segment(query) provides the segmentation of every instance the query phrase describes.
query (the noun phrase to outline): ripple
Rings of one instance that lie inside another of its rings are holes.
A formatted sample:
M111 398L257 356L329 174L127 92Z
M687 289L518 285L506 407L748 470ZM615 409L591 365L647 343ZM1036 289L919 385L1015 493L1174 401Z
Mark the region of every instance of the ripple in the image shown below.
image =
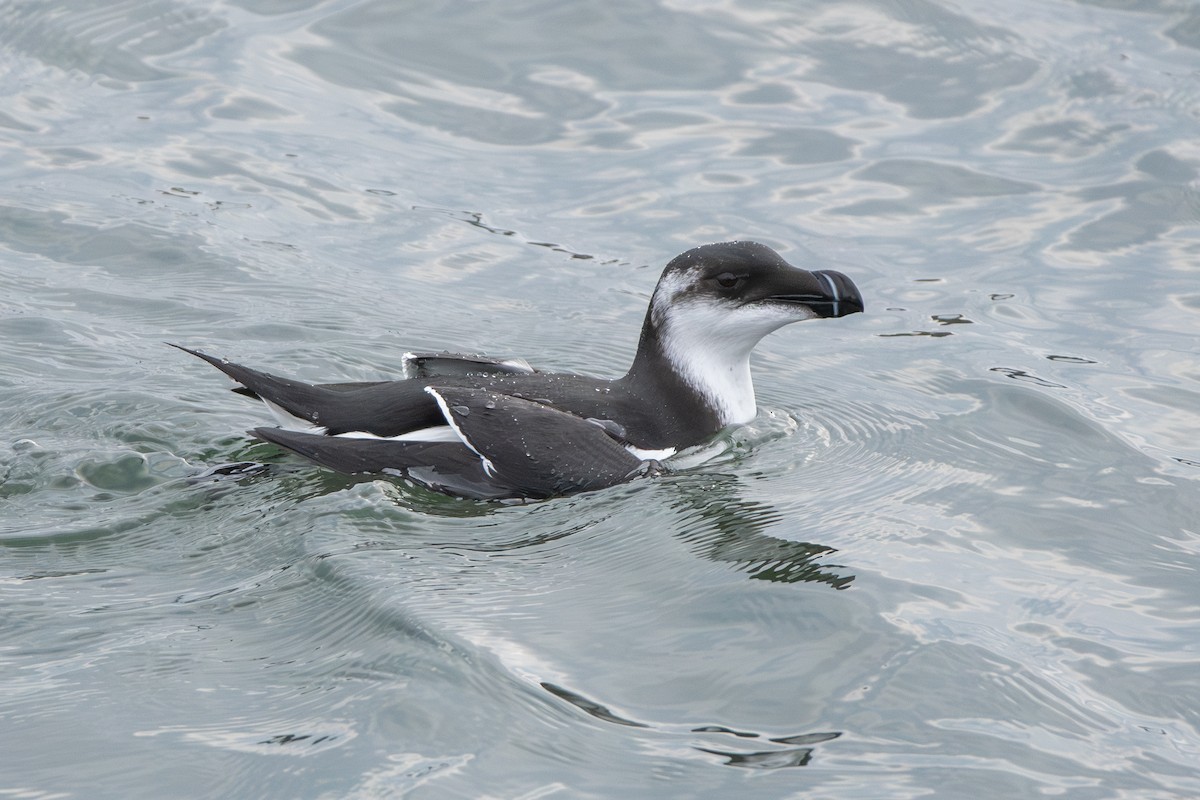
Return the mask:
M971 201L980 198L1033 193L1040 188L1035 184L989 175L957 166L912 159L893 159L877 162L857 173L855 177L860 180L897 186L907 191L908 195L904 200L877 199L860 201L843 207L831 209L831 213L871 216L889 214L912 214L929 213L931 207Z
M1197 12L1184 4L896 4L441 4L244 0L213 7L152 3L0 3L6 205L0 207L0 405L1 599L6 613L0 717L21 734L4 745L18 790L41 795L187 796L203 785L214 797L551 796L641 796L667 785L680 796L866 796L1087 794L1195 797L1197 572L1196 178ZM280 457L240 433L260 413L158 344L187 336L229 356L303 378L362 381L394 374L403 350L445 347L525 356L538 365L614 375L626 367L660 264L698 241L750 237L855 276L877 311L773 336L754 356L763 416L668 476L519 508L465 503L389 482L348 480Z
M201 10L182 8L167 2L134 2L128 0L68 14L34 4L11 4L0 17L0 40L28 56L68 72L75 70L133 83L166 79L178 73L153 66L153 56L175 52L224 28L227 23Z

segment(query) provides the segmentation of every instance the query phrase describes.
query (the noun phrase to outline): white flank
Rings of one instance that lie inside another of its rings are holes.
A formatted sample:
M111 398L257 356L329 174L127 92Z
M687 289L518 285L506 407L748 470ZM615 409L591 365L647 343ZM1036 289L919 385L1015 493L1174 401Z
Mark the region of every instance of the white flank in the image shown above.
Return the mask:
M625 449L636 457L644 461L655 460L662 461L674 455L678 451L674 447L657 450L643 450L631 445L626 445Z
M385 437L362 431L352 431L334 435L343 438L372 439L402 442L406 441L413 442L457 442L461 439L449 425L443 425L416 430L389 437Z
M729 440L723 437L718 437L717 439L701 445L685 449L672 458L671 464L672 468L678 470L688 470L706 463L730 451L732 446Z
M325 427L291 413L278 404L264 398L260 398L283 429L309 433L321 435L328 431Z
M433 387L426 386L424 391L432 396L438 404L449 426L454 432L459 440L480 458L485 472L489 476L494 476L498 473L493 463L475 448L455 423L455 418L444 397L439 394Z

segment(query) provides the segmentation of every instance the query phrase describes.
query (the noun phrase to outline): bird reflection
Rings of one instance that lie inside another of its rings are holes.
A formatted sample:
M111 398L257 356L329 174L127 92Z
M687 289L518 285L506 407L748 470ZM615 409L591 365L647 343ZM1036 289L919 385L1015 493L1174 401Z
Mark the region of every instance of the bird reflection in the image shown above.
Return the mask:
M754 579L783 583L814 582L840 590L848 587L856 577L844 566L823 561L837 552L837 548L812 542L782 539L765 532L784 518L778 510L761 502L739 496L740 478L725 474L677 473L662 480L670 481L669 504L679 515L676 535L698 554L714 562L730 565ZM495 513L503 503L462 501L398 482L388 482L393 486L392 499L399 505L441 517L483 518ZM319 471L296 477L295 483L280 490L299 500L339 491L366 479ZM197 484L252 481L286 468L244 460L212 469L189 480ZM588 516L575 525L523 535L515 541L476 543L475 550L511 550L560 539L589 528L594 520ZM636 483L617 489L625 493L637 488Z
M679 491L672 505L701 524L689 525L680 537L707 559L733 565L754 579L785 583L808 582L822 583L839 590L847 588L856 576L842 573L844 566L819 561L837 552L836 548L811 542L780 539L765 532L767 528L783 518L777 510L765 504L738 496L738 478L718 475L692 476L696 480L680 480L677 484Z

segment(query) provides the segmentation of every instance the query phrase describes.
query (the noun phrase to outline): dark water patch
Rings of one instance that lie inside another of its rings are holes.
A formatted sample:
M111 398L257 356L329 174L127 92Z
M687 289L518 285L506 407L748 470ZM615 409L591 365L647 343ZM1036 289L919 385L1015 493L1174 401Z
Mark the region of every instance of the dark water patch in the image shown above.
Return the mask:
M117 2L100 7L48 8L33 4L12 4L0 16L0 39L22 54L68 73L77 70L109 80L117 87L130 83L162 80L180 75L177 71L160 68L154 64L154 57L174 53L222 30L228 22L198 9L187 9L163 2Z
M953 335L953 333L948 331L913 331L906 332L883 334L878 335L882 337L926 337L939 338Z
M932 206L945 205L972 199L1032 193L1040 188L1035 184L984 174L958 166L911 159L895 159L879 162L859 172L856 177L861 180L895 185L909 192L906 200L868 200L834 209L835 213L870 216L895 213L908 214L924 213Z
M406 7L403 32L379 23L397 11L393 3L375 1L326 18L311 29L329 43L324 47L297 47L290 56L329 83L399 97L401 101L385 104L386 109L407 121L489 144L529 146L548 143L564 137L564 121L592 118L602 113L609 104L581 89L544 79L545 65L593 80L601 76L607 86L624 91L686 89L718 85L738 68L738 57L691 14L624 3L610 4L601 9L541 9L534 15L515 13L499 21L447 6L416 11ZM603 57L609 43L622 42L624 56L618 60ZM668 42L648 32L666 26L673 32ZM458 32L450 41L442 36L448 27ZM571 29L572 36L564 39L556 32ZM530 60L530 49L535 41L538 56Z
M1115 140L1128 132L1132 126L1120 123L1101 126L1085 117L1032 124L1017 131L1008 139L996 146L1000 149L1016 150L1024 152L1056 155L1063 158L1081 158L1096 154L1113 145Z
M585 260L593 260L595 256L588 254L574 251L558 243L533 241L517 231L499 227L489 224L481 212L461 211L450 209L431 208L415 206L414 210L445 215L499 236L512 237L531 246L544 248L567 255L574 259ZM612 264L623 263L616 260L608 260L601 263Z
M1200 224L1200 194L1191 185L1198 171L1195 165L1162 151L1154 151L1143 155L1134 166L1144 177L1081 190L1078 195L1082 201L1092 203L1121 200L1121 207L1083 225L1071 233L1067 244L1073 249L1102 251L1117 250L1155 241L1180 226L1194 226Z
M972 320L968 319L962 314L939 314L930 316L932 320L942 325L973 324Z
M962 118L976 112L991 95L1026 82L1037 72L1037 62L1003 45L1015 39L1014 31L995 25L988 25L932 3L917 3L904 6L886 5L883 11L898 28L896 35L905 45L876 43L872 27L849 18L833 35L805 42L805 50L817 59L817 65L806 72L806 78L842 88L875 94L904 106L908 114L919 119Z
M567 702L588 714L602 721L625 726L644 728L649 727L646 724L627 719L615 714L603 705L588 699L576 693L550 683L543 682L541 686L553 695Z
M1062 389L1068 388L1066 386L1047 379L1022 369L1007 367L992 367L991 371L999 373L1014 380L1026 382L1043 388Z
M1165 35L1182 45L1190 48L1200 50L1200 13L1193 9L1185 14L1182 20L1173 25L1165 31Z
M751 769L776 769L790 767L800 767L808 765L812 757L812 748L799 748L788 750L745 752L740 753L702 748L696 748L702 752L726 758L726 764L735 767Z
M842 161L854 156L856 141L842 136L818 129L793 129L773 132L755 139L740 150L742 156L768 156L788 165L814 164Z

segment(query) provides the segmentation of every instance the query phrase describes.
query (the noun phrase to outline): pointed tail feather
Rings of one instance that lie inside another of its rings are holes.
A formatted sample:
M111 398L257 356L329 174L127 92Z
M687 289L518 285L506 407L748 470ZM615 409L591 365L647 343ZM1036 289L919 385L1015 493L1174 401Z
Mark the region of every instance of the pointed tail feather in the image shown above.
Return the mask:
M331 434L359 431L385 437L432 425L443 424L436 404L422 391L423 381L394 381L315 385L285 378L230 362L190 348L172 344L170 345L205 361L239 384L235 392L265 401L284 425L300 424L323 428Z
M306 394L318 394L319 390L312 385L284 378L237 364L199 351L166 341L168 345L202 359L241 385L233 391L243 395L275 402L287 409L291 413L311 420L311 415L303 413L303 409L292 408L293 403L281 402L287 395Z

